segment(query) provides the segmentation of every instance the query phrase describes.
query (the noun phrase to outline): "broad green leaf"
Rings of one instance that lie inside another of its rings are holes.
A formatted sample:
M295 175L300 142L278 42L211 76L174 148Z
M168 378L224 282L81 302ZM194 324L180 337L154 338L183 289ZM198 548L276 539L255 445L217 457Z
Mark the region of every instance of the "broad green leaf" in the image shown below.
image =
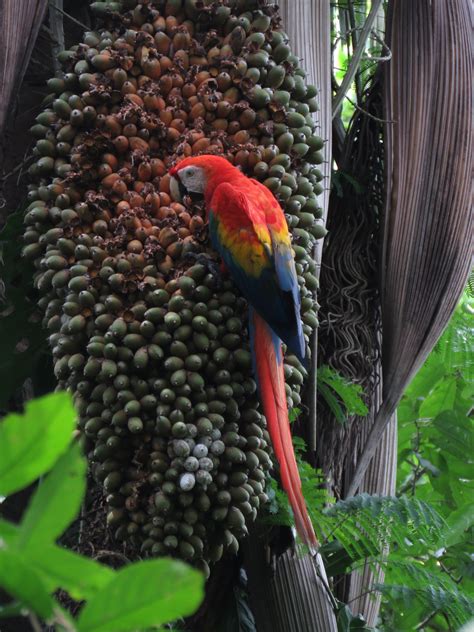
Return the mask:
M48 619L53 613L54 602L40 578L25 560L16 552L0 548L0 585L9 595L23 603L26 607L31 609L44 619Z
M420 397L424 399L439 381L445 377L445 369L441 363L434 363L427 362L419 371L409 386L405 397L411 400L415 400Z
M9 414L0 425L0 494L5 496L27 486L52 467L60 455L64 452L71 440L71 436L74 426L75 414L70 395L63 393L55 393L27 402L25 414Z
M468 420L464 419L453 411L444 410L437 415L432 425L440 435L438 441L440 446L451 455L463 460L467 461L472 458L474 450L474 434L473 429Z
M474 524L474 502L470 502L470 503L461 507L450 515L447 519L447 523L448 527L445 536L445 545L449 547L456 544L464 539L464 532Z
M146 560L133 564L117 572L115 578L87 602L78 619L78 632L127 632L169 622L179 617L188 615L195 611L202 599L204 579L201 574L180 562L168 559Z
M431 474L434 476L439 476L440 473L437 467L427 459L424 458L420 456L418 457L420 465Z
M422 403L419 410L419 416L422 418L432 418L444 411L448 411L453 409L456 397L457 387L457 380L455 376L445 376L444 379L440 380Z
M464 506L471 502L474 497L474 480L462 480L454 479L454 483L451 483L451 488L454 500L457 508Z
M45 544L50 544L56 540L78 514L85 491L86 481L86 462L81 453L80 445L76 443L70 447L68 451L62 455L52 470L40 484L29 504L22 521L21 526L20 545L27 550L34 548L42 549Z
M9 546L12 540L17 537L18 533L18 529L16 525L0 518L0 540L2 539L6 541Z
M96 593L102 589L113 579L115 572L110 568L93 560L56 545L47 545L42 548L29 551L28 556L28 561L51 591L61 588L67 591L72 598L77 600L92 599Z
M4 520L0 520L0 540L4 540L10 550L23 556L32 570L40 577L48 591L52 593L60 588L66 590L72 598L78 600L91 598L97 591L102 589L114 576L115 572L110 568L93 560L61 547L54 544L42 544L36 547L29 547L26 554L22 546L20 537L21 533L20 528Z
M338 632L351 632L357 630L361 632L370 632L370 629L361 615L354 615L351 611L349 606L339 601L336 611L336 619Z

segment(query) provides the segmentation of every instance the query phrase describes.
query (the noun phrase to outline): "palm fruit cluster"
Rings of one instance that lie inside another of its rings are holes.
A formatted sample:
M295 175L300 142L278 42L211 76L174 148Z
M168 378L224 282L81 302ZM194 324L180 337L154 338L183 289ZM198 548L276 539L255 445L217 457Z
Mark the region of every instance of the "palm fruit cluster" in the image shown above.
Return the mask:
M205 569L228 549L233 553L266 499L265 476L272 465L269 439L253 380L246 325L246 304L229 278L219 279L196 256L209 252L205 211L199 204L173 198L167 169L179 158L204 153L224 154L247 174L264 182L283 204L293 236L306 336L317 323L312 296L317 285L310 253L314 240L324 235L317 198L321 190L321 140L315 133L316 88L305 84L304 73L290 49L275 8L259 0L215 2L172 0L165 2L94 3L91 8L104 20L102 29L85 34L83 43L59 54L64 74L49 81L50 94L31 131L37 139L25 224L25 255L36 263L35 278L60 388L69 389L74 396L93 474L103 488L107 506L107 521L118 540L131 542L143 554L180 556ZM285 363L289 407L298 406L305 371L291 355Z

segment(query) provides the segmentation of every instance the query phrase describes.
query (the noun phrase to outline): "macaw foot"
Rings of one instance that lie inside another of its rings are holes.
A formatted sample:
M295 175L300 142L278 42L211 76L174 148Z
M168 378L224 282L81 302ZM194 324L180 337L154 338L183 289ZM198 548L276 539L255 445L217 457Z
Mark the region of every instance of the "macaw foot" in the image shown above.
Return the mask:
M213 277L216 290L221 290L223 285L222 270L221 264L215 259L209 255L202 253L197 253L189 252L184 255L184 259L191 260L195 264L203 265L209 274Z

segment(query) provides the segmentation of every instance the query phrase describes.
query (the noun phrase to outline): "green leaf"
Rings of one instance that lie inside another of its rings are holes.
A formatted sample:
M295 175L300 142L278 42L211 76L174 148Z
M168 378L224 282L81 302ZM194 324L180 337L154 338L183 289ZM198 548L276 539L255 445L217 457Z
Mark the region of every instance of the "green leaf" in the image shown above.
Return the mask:
M463 462L471 459L474 452L474 435L472 426L470 421L462 418L453 411L445 410L437 415L433 422L433 426L440 436L438 440L444 451L448 451L449 455L453 455Z
M87 602L78 619L78 632L125 632L154 625L160 625L182 616L188 615L195 611L202 599L204 579L201 574L180 562L168 559L146 560L117 571L115 578Z
M18 530L17 526L5 520L0 519L0 538L6 541L9 546L11 541L18 535Z
M324 562L324 566L328 577L333 577L338 575L342 575L348 572L353 564L360 557L352 557L338 540L334 540L334 541L323 544L319 550Z
M339 422L343 423L345 415L342 411L341 407L334 394L329 392L327 386L336 394L346 409L348 415L353 415L364 416L368 413L368 409L362 398L363 392L361 386L350 382L342 377L339 373L327 365L323 365L318 370L318 388L333 413ZM341 421L341 414L343 419Z
M23 556L32 570L41 578L47 590L51 593L61 588L67 591L71 597L77 600L88 599L92 597L114 578L115 573L111 568L69 550L53 544L43 544L37 547L29 547L26 556L20 540L21 528L6 521L0 519L0 539L4 540L10 550Z
M56 545L47 545L41 549L36 549L28 553L28 561L52 592L60 588L65 589L74 600L91 599L113 579L115 572L110 568L102 564Z
M366 622L361 615L354 615L351 611L348 605L338 601L338 605L336 611L336 619L338 632L350 632L358 630L360 632L370 632L371 628L368 627Z
M474 524L474 503L471 502L461 507L447 518L447 526L446 533L444 538L446 547L452 546L464 540L464 532Z
M318 385L318 390L323 397L326 403L336 419L340 424L345 424L347 420L343 410L337 399L325 383L319 382Z
M70 442L75 420L75 414L70 395L63 393L54 393L27 403L25 415L9 414L0 425L0 494L5 496L27 486L51 468L58 458L65 450Z
M457 385L457 380L455 376L446 376L437 383L429 395L421 405L420 407L419 414L421 418L432 418L444 411L452 410L456 399Z
M386 568L386 585L375 585L384 595L390 595L396 607L402 606L406 620L416 624L428 614L437 611L444 612L454 624L451 629L456 629L470 618L474 609L474 600L460 585L456 584L448 574L440 572L436 564L433 569L428 567L426 562L422 563L413 560L405 562L398 562L392 561ZM414 628L408 625L402 629L410 630ZM416 616L412 617L414 611ZM419 607L420 611L416 612Z
M409 386L406 393L405 399L415 400L418 398L426 398L429 393L439 381L443 379L445 375L445 370L443 366L439 363L428 363L423 366L417 374Z
M55 541L78 514L85 491L86 481L86 462L81 453L80 445L76 443L64 454L60 458L53 469L41 483L33 496L25 513L21 525L20 544L23 549L40 548Z
M297 407L295 407L290 409L288 414L289 420L290 423L294 423L298 418L301 413L301 409Z
M44 619L48 619L53 614L54 601L48 592L40 578L24 559L16 552L10 551L6 549L0 549L0 585L9 595L23 603L25 607L30 608Z

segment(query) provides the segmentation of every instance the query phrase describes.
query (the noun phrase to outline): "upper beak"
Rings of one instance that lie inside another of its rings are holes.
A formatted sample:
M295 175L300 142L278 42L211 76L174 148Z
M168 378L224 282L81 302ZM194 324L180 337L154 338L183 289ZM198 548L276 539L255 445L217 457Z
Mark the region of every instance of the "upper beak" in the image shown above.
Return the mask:
M182 183L178 177L171 176L170 181L170 192L173 199L178 202L182 202L183 197L187 192L185 187Z

